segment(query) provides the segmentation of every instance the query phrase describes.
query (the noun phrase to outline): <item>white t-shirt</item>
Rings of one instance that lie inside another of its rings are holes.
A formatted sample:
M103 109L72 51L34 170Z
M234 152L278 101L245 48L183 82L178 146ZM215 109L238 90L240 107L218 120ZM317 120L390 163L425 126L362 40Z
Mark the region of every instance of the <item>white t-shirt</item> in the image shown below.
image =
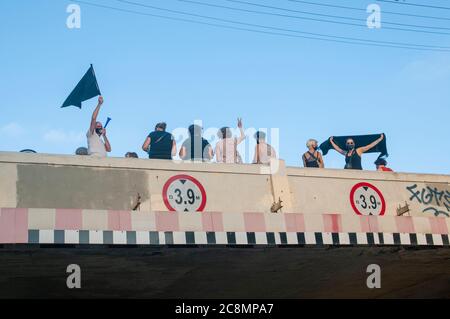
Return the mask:
M88 131L86 137L87 135L88 153L89 155L101 157L105 157L107 156L107 152L103 141L99 135L94 130L94 134L90 134L90 131Z

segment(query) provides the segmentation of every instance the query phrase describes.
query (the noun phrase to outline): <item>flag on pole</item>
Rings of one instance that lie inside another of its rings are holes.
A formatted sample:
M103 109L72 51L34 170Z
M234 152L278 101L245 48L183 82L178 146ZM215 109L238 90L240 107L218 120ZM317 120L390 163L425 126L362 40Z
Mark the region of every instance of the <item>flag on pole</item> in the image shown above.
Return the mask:
M101 95L94 71L93 65L91 64L90 68L79 82L74 89L63 103L62 108L69 106L75 106L81 109L82 102L96 96Z

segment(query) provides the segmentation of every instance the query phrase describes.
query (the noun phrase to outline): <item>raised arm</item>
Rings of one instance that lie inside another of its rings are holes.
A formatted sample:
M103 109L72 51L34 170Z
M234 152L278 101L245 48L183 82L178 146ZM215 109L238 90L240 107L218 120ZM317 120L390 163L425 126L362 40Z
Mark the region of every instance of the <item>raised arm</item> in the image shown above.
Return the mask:
M238 123L237 125L240 131L240 136L237 140L237 144L240 144L244 139L245 141L245 135L243 127L242 120L241 118L238 118Z
M343 155L347 154L346 153L346 152L341 149L338 145L334 143L334 141L333 137L329 137L331 138L329 139L331 144L336 151Z
M359 155L366 152L380 143L384 138L384 134L381 134L380 138L379 138L370 144L363 147L358 148L357 151Z
M100 96L98 98L98 103L92 115L91 120L90 127L89 131L91 135L95 132L96 125L97 119L100 109L100 108L103 103L103 98L104 97Z

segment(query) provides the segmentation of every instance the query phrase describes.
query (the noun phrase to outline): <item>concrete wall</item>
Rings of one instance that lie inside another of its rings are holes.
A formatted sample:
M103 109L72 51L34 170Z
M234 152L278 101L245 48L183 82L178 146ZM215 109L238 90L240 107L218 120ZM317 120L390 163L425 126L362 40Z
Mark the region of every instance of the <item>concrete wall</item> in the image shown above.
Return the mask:
M437 175L394 173L359 171L333 170L310 170L294 168L288 168L287 172L292 195L294 211L304 213L328 213L355 214L350 198L351 191L354 186L362 182L369 183L378 189L384 199L386 206L385 215L397 216L397 207L409 205L410 212L406 215L427 217L429 216L450 217L450 175Z
M450 213L450 175L407 174L321 169L286 168L283 161L279 161L279 169L272 174L267 168L257 165L244 165L205 163L192 163L142 159L107 158L103 159L90 157L31 154L0 152L0 207L25 208L67 208L109 210L130 210L136 202L138 192L141 196L141 211L169 211L163 199L163 187L173 175L186 174L193 177L205 188L206 204L202 211L230 213L235 212L253 212L270 213L270 206L279 199L283 200L283 213L321 214L334 214L357 215L351 203L350 196L353 187L360 183L369 183L380 192L373 205L377 207L372 213L376 214L380 213L381 202L380 196L384 199L385 215L396 216L398 207L408 205L410 210L407 215L422 217L436 216L448 218ZM369 189L367 195L361 186L354 196L358 201L363 194L365 202L358 205L371 205L369 199L371 194L375 194L373 189Z
M136 202L138 192L141 196L141 210L169 211L163 201L162 189L165 183L174 175L188 174L198 180L204 187L207 199L204 211L249 211L268 212L273 202L271 176L267 174L261 174L259 166L247 165L229 165L188 163L159 160L113 158L101 159L92 157L62 156L35 154L0 153L0 207L37 208L69 208L130 210Z

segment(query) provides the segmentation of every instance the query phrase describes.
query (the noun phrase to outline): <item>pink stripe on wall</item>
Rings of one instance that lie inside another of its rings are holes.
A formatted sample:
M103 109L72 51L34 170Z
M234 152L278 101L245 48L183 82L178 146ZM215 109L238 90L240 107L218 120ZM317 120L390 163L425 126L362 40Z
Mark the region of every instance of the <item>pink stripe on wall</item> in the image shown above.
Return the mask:
M359 216L361 227L361 231L364 232L368 233L371 232L370 227L369 220L368 216Z
M15 210L13 209L2 208L0 212L0 243L14 243L15 223Z
M448 234L449 232L446 222L446 220L445 218L437 217L428 217L429 223L430 221L431 230L433 234Z
M370 229L371 232L380 232L380 229L378 221L379 216L367 216L368 218ZM380 218L382 218L381 216Z
M341 232L342 228L341 215L335 214L323 214L323 219L324 231L327 232L331 232L336 233Z
M179 230L179 226L178 213L176 212L155 212L155 216L156 230L159 231L177 231Z
M223 221L223 217L221 212L203 212L202 214L201 212L203 230L207 232L214 232L212 231L223 232L224 230Z
M406 216L397 216L399 217L395 217L395 219L397 227L399 233L415 233L413 221L412 217Z
M28 243L28 209L24 208L17 208L19 209L15 209L15 242L18 243Z
M111 210L109 211L108 212L108 229L111 230L115 230L128 231L132 230L131 216L131 212L129 211L115 211Z
M248 232L265 232L266 228L264 214L260 213L244 213L244 218L245 230Z
M286 228L287 232L305 232L305 226L304 215L299 213L287 213L284 215L285 219Z
M59 230L77 230L82 229L82 209L56 209L55 218L55 228Z
M28 243L28 209L22 208L2 208L0 211L0 243Z
M359 216L361 225L361 228L362 232L379 232L379 229L378 216Z

